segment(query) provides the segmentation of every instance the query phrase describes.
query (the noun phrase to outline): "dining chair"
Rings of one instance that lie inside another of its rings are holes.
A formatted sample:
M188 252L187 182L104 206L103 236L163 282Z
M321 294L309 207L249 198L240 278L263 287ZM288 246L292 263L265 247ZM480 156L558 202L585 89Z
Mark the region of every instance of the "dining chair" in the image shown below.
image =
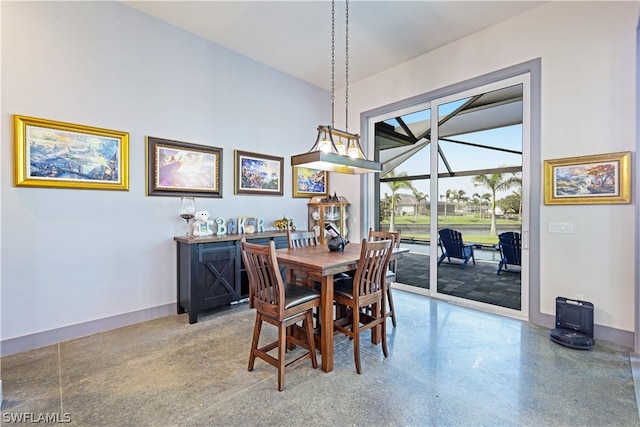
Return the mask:
M318 246L318 240L316 234L312 231L295 231L287 230L287 236L288 248L301 248L311 246ZM311 280L307 273L303 277L298 271L293 271L293 275L297 283L308 287L312 287L319 291L321 283Z
M334 320L334 330L344 334L353 340L355 365L357 373L361 374L360 349L360 332L381 326L381 339L384 357L388 357L388 352L386 336L386 315L385 278L392 251L392 240L367 241L363 238L360 256L354 277L337 284L334 289L334 301L347 309L345 315ZM367 309L370 305L375 308L367 314Z
M295 248L311 246L318 246L318 240L316 234L312 231L295 231L287 230L288 248Z
M395 311L392 294L392 289L391 285L396 279L397 260L391 260L386 275L385 282L387 302L388 306L387 307L386 317L391 317L393 326L396 327L397 323ZM392 248L400 248L400 231L377 231L370 227L368 238L369 241L383 240L386 239L393 240Z
M312 310L320 306L320 294L314 289L295 284L284 284L278 265L275 244L273 240L267 245L263 245L248 243L244 237L241 241L241 248L242 256L248 275L252 307L256 309L256 315L249 360L248 371L253 370L256 357L257 357L278 368L278 390L282 391L284 387L284 377L285 371L302 361L311 358L313 369L317 368L317 362L312 323ZM263 322L270 323L278 328L277 340L259 347L260 335ZM307 351L287 361L285 359L287 344L298 345ZM291 334L291 327L301 321L306 336L306 340L298 338ZM269 352L277 348L277 357L272 356Z

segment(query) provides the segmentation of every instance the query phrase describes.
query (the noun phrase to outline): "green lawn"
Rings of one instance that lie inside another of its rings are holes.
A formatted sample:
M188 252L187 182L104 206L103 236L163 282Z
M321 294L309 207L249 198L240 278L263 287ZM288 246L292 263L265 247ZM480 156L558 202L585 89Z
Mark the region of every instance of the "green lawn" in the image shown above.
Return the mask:
M439 216L438 221L439 225L485 225L489 227L491 222L490 218L480 218L476 216L447 216L446 221L444 216ZM404 224L409 225L424 224L426 228L430 223L430 218L423 215L419 215L415 217L411 215L395 216L395 224L400 225ZM496 236L467 234L463 233L464 242L477 243L490 246L498 243L498 237ZM430 240L430 234L413 233L403 232L402 237L409 238L413 238L423 240ZM496 218L496 225L520 225L521 221L514 219ZM388 219L380 223L383 225L389 225Z
M443 215L438 217L439 223L444 224L478 225L483 224L490 225L490 218L480 218L472 216L447 216L445 220ZM423 215L419 215L415 218L413 215L395 216L395 224L430 224L430 218ZM497 218L496 221L497 225L504 224L502 225L521 224L520 220L514 219ZM385 224L389 224L389 219L385 219L380 223Z

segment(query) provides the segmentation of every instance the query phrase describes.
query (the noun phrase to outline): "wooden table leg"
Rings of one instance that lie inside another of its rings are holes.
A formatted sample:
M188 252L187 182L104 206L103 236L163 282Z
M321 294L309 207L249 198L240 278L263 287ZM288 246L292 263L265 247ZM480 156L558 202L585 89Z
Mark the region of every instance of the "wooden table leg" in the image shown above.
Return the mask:
M322 371L329 372L333 370L334 345L333 340L333 298L334 290L333 275L326 275L328 276L323 276L321 286L321 304L320 308L321 326L321 343L322 365Z

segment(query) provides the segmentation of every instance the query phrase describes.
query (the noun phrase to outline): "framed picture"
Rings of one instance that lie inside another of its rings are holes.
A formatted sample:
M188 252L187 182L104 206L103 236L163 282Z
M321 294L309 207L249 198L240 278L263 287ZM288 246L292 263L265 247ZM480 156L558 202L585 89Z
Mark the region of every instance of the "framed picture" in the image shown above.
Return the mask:
M282 195L283 193L284 158L235 150L235 169L234 173L235 179L234 189L236 194Z
M292 181L293 185L293 198L309 198L320 195L328 196L329 182L329 172L321 170L303 167L293 166L293 177Z
M630 203L631 197L630 187L631 183L631 152L621 152L617 153L548 160L544 161L544 201L545 205L560 204L615 204Z
M124 132L31 117L14 115L15 146L15 187L43 187L85 189L129 190L128 165L129 134Z
M170 140L146 136L147 156L147 196L192 196L222 198L222 148Z

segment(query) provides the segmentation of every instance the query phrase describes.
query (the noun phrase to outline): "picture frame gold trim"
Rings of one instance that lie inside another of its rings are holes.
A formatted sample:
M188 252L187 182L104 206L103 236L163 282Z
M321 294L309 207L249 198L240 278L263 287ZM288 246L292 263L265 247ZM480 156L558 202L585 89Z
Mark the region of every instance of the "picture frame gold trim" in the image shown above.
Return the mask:
M321 170L310 168L296 166L292 166L292 174L293 198L311 198L315 196L327 196L329 193L329 172ZM316 185L311 189L309 188L308 179L311 179ZM323 192L317 189L323 185ZM316 179L307 175L314 174Z
M222 198L222 148L148 136L146 136L146 180L147 196L199 197Z
M631 202L631 152L619 152L607 154L544 160L544 205L593 204L627 204Z
M76 189L129 190L129 133L125 132L20 115L14 115L14 158L15 162L14 173L14 186L19 187L35 187Z
M284 169L284 158L268 155L237 150L234 150L234 194L243 194L266 195L283 196ZM268 181L262 180L265 174L270 176Z

